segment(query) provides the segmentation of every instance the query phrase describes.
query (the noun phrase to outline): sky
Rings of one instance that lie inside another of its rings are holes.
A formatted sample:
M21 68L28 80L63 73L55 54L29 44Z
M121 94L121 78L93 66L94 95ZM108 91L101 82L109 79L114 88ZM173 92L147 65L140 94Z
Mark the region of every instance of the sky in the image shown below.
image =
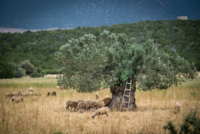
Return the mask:
M104 25L110 25L126 23L130 23L147 20L173 20L177 19L177 16L188 16L188 18L193 20L200 19L200 0L0 0L0 27L14 28L25 29L42 29L59 28L66 29L71 28L75 28L79 26L84 27L98 27Z

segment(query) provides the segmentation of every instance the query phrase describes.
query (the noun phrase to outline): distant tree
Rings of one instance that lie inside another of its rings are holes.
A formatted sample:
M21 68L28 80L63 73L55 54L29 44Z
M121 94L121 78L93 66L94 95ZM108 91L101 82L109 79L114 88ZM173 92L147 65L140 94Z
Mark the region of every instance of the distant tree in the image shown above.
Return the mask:
M28 73L28 75L32 73L37 73L37 71L35 67L33 67L35 66L31 64L29 60L24 60L26 61L22 61L19 65L19 67L23 68L26 72L27 75Z
M20 67L16 67L13 72L14 77L17 78L21 78L25 76L26 75L26 71L22 68Z
M184 82L185 78L189 79L193 79L196 75L196 70L195 66L182 58L177 54L175 52L171 55L159 50L152 39L147 40L145 43L139 44L135 43L135 38L130 38L124 34L116 34L105 31L100 34L100 40L96 40L95 36L91 34L86 34L78 39L73 39L69 40L66 44L60 47L60 51L56 52L55 55L59 65L61 74L58 78L58 82L61 86L63 84L75 88L79 92L91 92L99 90L101 87L105 88L109 87L112 94L112 101L109 107L117 106L117 98L119 97L121 101L124 92L125 86L127 80L132 79L132 89L130 106L132 109L136 108L135 100L136 82L140 83L139 84L138 89L145 90L156 88L159 89L165 89L175 84L179 84L180 82Z

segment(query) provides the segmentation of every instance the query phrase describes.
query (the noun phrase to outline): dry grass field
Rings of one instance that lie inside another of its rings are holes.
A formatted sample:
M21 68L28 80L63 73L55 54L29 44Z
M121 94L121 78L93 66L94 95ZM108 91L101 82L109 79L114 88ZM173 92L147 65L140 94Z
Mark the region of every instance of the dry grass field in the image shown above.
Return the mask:
M0 80L0 133L3 134L37 134L46 134L51 133L63 134L67 133L72 134L88 134L92 133L99 134L122 134L127 133L131 134L140 133L143 129L143 133L157 134L170 133L162 128L171 119L177 128L178 128L184 117L189 111L197 106L199 111L200 101L200 76L196 77L193 81L189 81L177 87L172 87L166 90L154 90L146 92L142 91L135 91L137 108L134 112L127 112L111 111L108 118L104 115L92 119L93 112L89 112L81 113L66 111L65 104L67 100L74 100L76 101L80 99L85 100L95 100L95 92L91 93L77 93L74 89L66 90L62 90L56 89L56 78L30 78L14 79ZM28 87L33 87L36 91L41 93L43 95L36 101L32 101L30 97L24 97L24 102L18 103L13 103L10 98L5 98L5 93L8 92L20 91L25 92ZM182 105L181 114L176 114L173 113L174 106L177 101ZM106 95L112 96L108 88L100 91L99 92L101 99ZM46 97L48 91L57 91L57 97Z

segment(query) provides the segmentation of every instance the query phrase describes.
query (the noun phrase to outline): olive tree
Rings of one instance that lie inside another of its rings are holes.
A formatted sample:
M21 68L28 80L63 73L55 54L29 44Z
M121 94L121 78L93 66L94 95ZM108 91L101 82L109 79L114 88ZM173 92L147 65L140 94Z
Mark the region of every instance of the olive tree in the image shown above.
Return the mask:
M63 75L59 75L58 80L58 85L64 85L67 87L71 87L75 89L79 92L91 92L99 90L103 88L110 88L112 95L112 101L109 106L112 107L117 106L117 99L119 98L121 102L123 96L126 83L127 80L132 80L132 89L131 93L130 110L136 108L135 98L136 84L137 82L137 89L141 90L158 89L166 89L174 84L177 85L187 79L191 79L195 78L196 74L196 69L194 63L190 64L175 52L170 55L158 49L158 46L154 44L154 40L148 39L145 43L139 44L135 42L136 39L132 37L128 37L122 33L119 34L111 33L108 31L104 31L100 34L100 38L98 41L93 34L86 34L78 39L71 38L66 44L60 47L60 50L55 53L55 55L59 65L59 72Z

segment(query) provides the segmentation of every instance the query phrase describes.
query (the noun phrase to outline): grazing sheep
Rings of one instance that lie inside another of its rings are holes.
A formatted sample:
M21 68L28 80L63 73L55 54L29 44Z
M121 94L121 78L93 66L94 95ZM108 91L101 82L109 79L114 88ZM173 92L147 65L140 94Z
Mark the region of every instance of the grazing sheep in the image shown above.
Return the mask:
M19 93L18 92L14 92L13 91L12 96L19 96Z
M21 93L21 96L25 97L28 96L28 93Z
M51 94L51 96L56 96L56 92L54 90Z
M60 89L60 86L56 86L56 89Z
M178 102L176 102L174 109L174 113L177 114L175 113L180 113L181 108L181 104Z
M21 102L23 102L23 97L19 97L13 96L12 98L12 102L15 101L16 103Z
M33 96L33 93L32 92L28 92L27 95L28 96Z
M88 109L93 108L97 107L98 102L96 101L86 101L86 103L88 103L89 107L90 108Z
M84 113L84 109L80 109L76 112L83 113Z
M109 95L106 95L105 98L109 97L110 99Z
M13 96L12 93L6 93L5 95L7 99L7 97L11 98Z
M27 92L33 92L35 90L33 89L35 88L31 87L27 89Z
M103 100L106 107L108 104L111 104L109 103L113 100L109 97L105 97Z
M39 93L35 93L37 97L38 96L41 96L41 93L37 92Z
M86 102L82 100L78 100L77 102L79 103L80 102Z
M99 98L99 93L96 93L96 99L97 101L100 97Z
M69 99L66 103L66 112L68 108L68 112L69 110L69 106L71 109L71 111L73 107L75 111L76 110L78 103L78 102L70 100Z
M38 98L38 96L33 96L32 99L34 101L36 101Z
M97 108L105 107L105 104L103 100L101 100L97 102Z
M77 111L80 109L84 109L88 110L89 108L89 107L88 103L84 102L79 102L77 106L76 112Z
M97 109L92 116L93 120L95 116L97 116L101 115L106 114L108 118L108 114L110 110L108 107L104 107Z
M49 91L46 95L46 97L50 96L50 92Z

